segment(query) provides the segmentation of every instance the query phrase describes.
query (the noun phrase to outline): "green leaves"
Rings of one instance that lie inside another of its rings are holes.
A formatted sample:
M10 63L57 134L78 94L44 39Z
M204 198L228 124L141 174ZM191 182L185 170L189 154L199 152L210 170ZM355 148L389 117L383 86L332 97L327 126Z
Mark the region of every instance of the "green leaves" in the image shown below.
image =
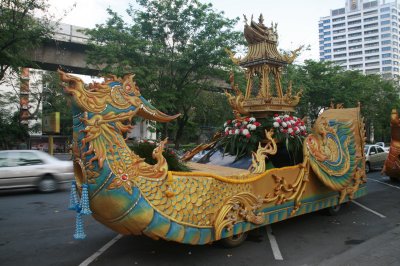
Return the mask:
M212 88L209 81L223 70L228 78L228 71L232 66L223 48L232 48L241 43L243 39L242 34L233 30L237 20L225 18L222 13L214 10L210 4L204 4L196 0L167 0L163 1L149 0L137 0L139 8L130 7L127 12L131 18L130 22L122 21L121 17L112 10L108 10L110 16L106 23L99 25L94 29L86 32L91 35L92 43L89 54L90 63L103 66L102 73L111 73L121 75L127 72L134 72L143 95L162 111L166 113L182 113L175 125L167 125L164 131L176 135L171 137L178 143L186 135L185 131L187 126L193 123L202 126L195 118L202 117L199 99L204 99L202 91Z

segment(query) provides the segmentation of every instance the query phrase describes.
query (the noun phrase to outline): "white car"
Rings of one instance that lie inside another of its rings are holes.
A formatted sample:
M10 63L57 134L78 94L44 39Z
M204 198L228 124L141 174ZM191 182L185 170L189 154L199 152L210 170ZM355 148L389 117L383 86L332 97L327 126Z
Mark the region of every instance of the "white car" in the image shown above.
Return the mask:
M379 168L383 168L383 166L389 153L384 150L381 146L375 145L365 145L364 152L365 152L366 164L365 168L367 173L374 169Z
M387 152L389 152L390 146L387 145L383 142L378 142L374 144L377 145L381 147Z
M70 161L62 161L44 152L36 150L7 150L3 151L0 151L0 189L7 189L28 188L33 187L42 192L52 192L57 190L60 184L72 181L74 177L73 170L73 163Z

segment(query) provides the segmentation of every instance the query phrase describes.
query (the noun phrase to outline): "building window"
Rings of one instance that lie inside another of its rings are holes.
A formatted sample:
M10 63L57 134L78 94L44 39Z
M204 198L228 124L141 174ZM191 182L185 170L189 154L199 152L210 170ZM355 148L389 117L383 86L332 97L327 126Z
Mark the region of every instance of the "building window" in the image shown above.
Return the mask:
M377 36L371 36L369 37L365 37L364 40L367 41L377 40L379 37Z
M324 53L331 53L331 49L326 49L328 50L324 50Z
M338 46L341 45L345 45L346 43L346 41L341 41L340 42L336 42L333 44Z
M382 71L391 71L392 69L392 67L384 67L383 66Z
M350 45L349 50L360 49L362 48L362 45L354 45L356 46L351 46Z
M370 47L379 46L379 42L373 42L375 43L371 43L365 44L366 49L368 47Z
M362 41L362 40L360 37L359 39L349 40L348 43L350 44L354 43L358 43Z
M391 53L384 53L386 54L382 54L382 58L391 58Z
M390 31L390 27L383 27L382 29L381 27L381 32Z
M354 21L350 21L346 24L350 25L359 24L361 23L361 20L356 20Z
M336 18L331 21L336 22L337 22L345 20L345 17L338 17L340 18Z
M383 45L387 45L391 43L391 41L389 40L385 40L380 43Z
M396 53L398 53L398 48L393 48L393 52Z
M345 23L337 23L339 24L335 24L334 23L333 28L341 27L345 26Z
M364 59L361 57L357 57L359 58L355 58L349 59L349 62L356 62L361 61Z
M382 34L381 37L382 39L391 37L391 34L389 33L385 33L387 34Z
M346 38L346 35L339 35L341 36L337 36L333 37L333 40L337 40Z
M356 64L354 65L350 65L349 68L351 69L362 68L363 66L363 64Z
M331 55L328 55L324 56L324 59L331 59L332 58Z
M364 25L364 29L365 28L377 27L378 25L378 23L371 23L373 24L368 24Z
M334 49L334 52L337 52L346 51L346 47L342 48L340 48Z
M364 19L364 22L368 22L377 20L378 18L378 16L374 16L376 17L372 17Z
M353 52L349 53L349 56L362 55L362 51L357 51L359 52Z
M364 31L364 34L367 35L371 34L378 33L378 30L370 30L368 31Z
M324 47L331 47L331 43L326 43L325 42Z
M380 50L385 51L390 51L391 49L391 47L389 46L385 46L387 47L382 47L382 49Z
M392 61L390 60L383 60L382 63L382 65L387 65L392 63Z
M384 20L386 21L381 21L381 25L389 25L390 24L390 20Z
M330 35L331 33L329 30L328 32L324 32L324 35Z
M353 37L361 36L361 34L363 33L360 32L356 33L348 34L349 39L350 38Z
M379 73L380 69L379 68L375 68L373 69L369 69L364 72L367 74L374 74Z
M371 49L369 50L365 50L365 52L366 54L375 53L379 52L379 49Z
M396 28L392 28L392 33L398 33L398 30Z
M390 16L390 14L388 13L384 14L383 14L379 17L382 19L389 18Z
M322 23L330 23L330 19L326 19L322 21L324 22Z
M324 41L330 41L331 39L331 37L326 37L325 36Z
M357 27L352 27L348 28L348 31L354 31L362 29L361 28L361 26L355 26Z
M332 10L332 16L336 16L340 15L345 14L345 8L341 8L341 9Z
M357 18L361 16L361 13L355 13L357 14L348 15L347 18L350 19Z
M347 54L345 53L341 53L343 54L338 54L334 55L334 58L337 58L346 57Z
M367 56L366 55L365 60L372 60L379 59L379 55L375 55L373 56Z
M390 11L390 7L383 7L385 8L381 8L380 11L381 13L385 12L389 12Z
M330 29L331 28L330 25L326 25L322 28L325 29Z
M346 29L341 29L339 30L335 30L334 29L333 34L342 33L346 31Z
M365 66L368 67L375 66L379 66L379 62L369 62L371 63L366 63Z

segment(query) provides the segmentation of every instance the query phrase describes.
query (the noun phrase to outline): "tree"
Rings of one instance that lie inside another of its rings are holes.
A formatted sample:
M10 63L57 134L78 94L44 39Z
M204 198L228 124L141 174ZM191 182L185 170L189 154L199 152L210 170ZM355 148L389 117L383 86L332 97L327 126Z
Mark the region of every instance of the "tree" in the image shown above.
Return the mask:
M23 66L34 65L30 60L30 53L43 42L42 41L51 36L54 30L55 22L51 22L54 18L48 14L47 10L49 6L46 0L0 0L0 83L2 82L6 74L13 71L17 72L19 67ZM40 19L33 17L39 13L43 14Z
M43 105L42 112L45 113L60 112L60 135L71 135L72 129L72 113L70 101L70 98L65 96L63 92L63 88L60 86L61 82L58 74L54 72L45 72L42 77L43 89L42 97L43 99Z
M293 80L293 88L297 90L303 88L303 95L298 108L299 115L308 115L313 120L315 119L322 108L329 107L331 103L338 104L342 104L346 107L355 107L361 104L361 111L366 123L367 129L374 127L376 140L387 140L390 135L390 114L392 108L399 108L400 104L399 97L399 85L393 81L383 79L378 75L365 75L358 71L347 71L329 62L319 62L308 60L302 65L293 65L288 67L285 78L285 84L289 80Z
M127 72L134 72L144 95L151 100L161 110L170 114L181 113L181 116L177 119L174 137L177 148L182 138L186 127L194 114L193 109L199 102L201 92L212 86L209 78L216 77L226 79L228 75L227 71L233 65L223 48L234 48L243 41L242 33L234 31L233 28L238 19L231 19L225 18L223 13L214 11L211 4L203 4L196 0L167 0L163 1L151 0L137 0L140 9L134 9L131 5L127 14L132 18L133 24L125 23L119 15L108 8L110 17L105 24L98 25L95 29L86 32L91 36L92 44L89 59L90 63L104 66L102 71L121 75ZM168 132L168 125L164 125L163 133Z

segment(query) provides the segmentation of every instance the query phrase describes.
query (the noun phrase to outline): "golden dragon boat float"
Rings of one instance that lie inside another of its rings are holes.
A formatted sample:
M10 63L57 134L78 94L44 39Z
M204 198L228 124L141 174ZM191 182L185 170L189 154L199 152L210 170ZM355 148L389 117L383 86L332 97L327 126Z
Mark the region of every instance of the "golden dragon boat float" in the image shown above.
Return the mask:
M399 115L396 109L393 109L391 113L390 126L391 124L391 141L388 156L384 164L383 168L382 173L388 175L392 181L400 180L400 122Z
M239 245L250 230L307 213L326 208L335 208L341 204L366 194L365 156L363 151L365 143L365 130L359 107L353 108L331 108L323 112L316 120L310 133L306 134L304 122L292 116L302 93L292 94L291 85L283 92L281 81L282 69L296 57L298 50L287 56L278 53L276 25L265 26L261 15L258 22L246 23L244 33L250 49L246 57L239 59L230 54L234 62L246 68L247 86L243 94L231 77L232 90L226 94L235 116L235 123L222 134L216 137L211 143L200 145L185 155L184 159L188 160L200 151L211 148L235 135L246 143L251 131L256 128L262 129L263 137L252 152L252 163L248 170L189 162L190 172L170 171L163 152L167 140L160 142L151 155L158 161L154 164L150 164L133 152L123 138L131 128L130 122L137 116L163 123L175 119L178 115L170 116L159 111L142 96L132 74L122 77L108 76L102 84L96 83L86 87L80 79L72 75L59 71L60 77L65 83L65 92L71 96L73 101L73 146L75 181L72 187L70 208L77 211L77 222L75 238L85 238L81 221L84 214L91 214L96 220L120 234L129 235L145 235L152 238L196 245L206 244L222 240L229 246ZM287 140L301 139L299 162L284 165L270 162L274 156L279 156L281 143L277 136L287 135ZM267 124L256 122L265 119L272 122ZM233 130L239 124L247 127ZM302 139L295 135L301 132Z

